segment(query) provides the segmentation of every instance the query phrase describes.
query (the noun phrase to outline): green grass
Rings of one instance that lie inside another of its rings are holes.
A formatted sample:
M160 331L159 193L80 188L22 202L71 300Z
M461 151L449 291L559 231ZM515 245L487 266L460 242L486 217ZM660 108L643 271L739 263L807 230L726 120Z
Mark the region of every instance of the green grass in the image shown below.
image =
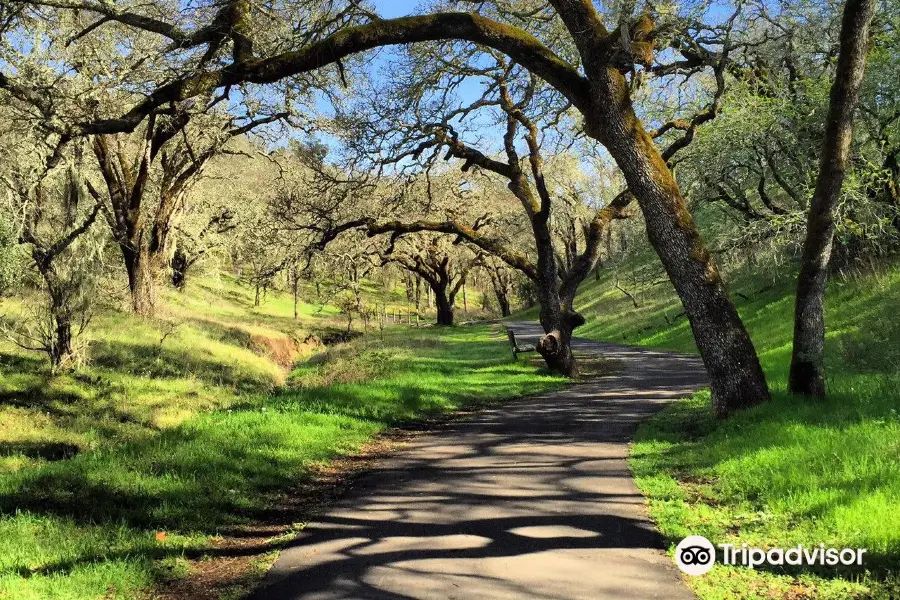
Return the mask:
M332 325L333 310L306 304L300 324L292 320L293 308L289 298L271 294L263 307L253 308L249 292L231 281L203 282L184 294L171 294L159 320L148 323L118 312L103 313L94 324L90 364L74 374L50 378L40 358L2 345L0 352L0 599L140 598L159 581L185 574L185 553L202 552L219 532L260 519L276 498L312 474L315 468L336 455L352 453L379 431L400 422L456 409L470 403L530 393L563 384L527 362L509 361L504 337L489 327L386 329L383 341L373 335L313 356L288 375L248 340L254 335L281 337ZM159 340L174 322L178 325L160 346Z
M708 391L668 407L638 430L630 464L662 533L675 543L689 534L704 535L715 543L737 542L766 547L819 544L868 548L864 571L829 570L763 571L717 565L708 575L688 579L702 599L741 598L801 598L898 597L897 571L900 560L900 348L896 342L900 337L900 270L893 269L850 280L832 279L827 298L827 357L829 399L825 402L794 397L785 391L791 349L793 282L788 278L772 283L751 272L735 278L729 287L758 351L774 395L773 402L717 423L711 416ZM614 286L614 277L608 273L599 281L586 284L577 305L589 320L577 333L591 338L685 351L696 351L686 319L673 317L682 311L668 284L628 288L638 299L638 308Z

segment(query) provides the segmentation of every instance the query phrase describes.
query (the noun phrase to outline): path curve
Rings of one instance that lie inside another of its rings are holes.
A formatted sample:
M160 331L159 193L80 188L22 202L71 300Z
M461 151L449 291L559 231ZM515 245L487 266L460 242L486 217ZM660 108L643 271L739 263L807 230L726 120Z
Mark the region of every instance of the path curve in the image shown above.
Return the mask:
M574 347L622 361L620 373L543 395L505 402L419 438L356 482L352 490L318 521L311 524L284 550L252 598L258 600L540 599L545 600L651 599L684 600L693 598L670 559L662 552L662 539L654 529L627 466L628 443L639 423L667 403L702 387L707 379L699 357L576 339ZM509 324L523 342L535 342L541 329L529 323Z

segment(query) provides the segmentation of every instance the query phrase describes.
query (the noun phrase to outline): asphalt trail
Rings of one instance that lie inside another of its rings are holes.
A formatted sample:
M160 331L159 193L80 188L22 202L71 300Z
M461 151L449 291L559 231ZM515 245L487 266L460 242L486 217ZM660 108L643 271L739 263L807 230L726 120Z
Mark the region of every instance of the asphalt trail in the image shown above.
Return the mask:
M551 393L510 401L455 422L437 432L424 435L358 480L351 491L318 521L311 524L284 550L252 598L256 600L291 600L354 599L377 600L439 599L643 600L653 598L680 600L693 598L671 560L662 551L662 540L647 518L644 502L627 467L628 444L638 424L666 404L704 386L705 372L698 357L576 339L575 347L621 361L620 373ZM541 331L532 324L511 325L522 341L533 341Z

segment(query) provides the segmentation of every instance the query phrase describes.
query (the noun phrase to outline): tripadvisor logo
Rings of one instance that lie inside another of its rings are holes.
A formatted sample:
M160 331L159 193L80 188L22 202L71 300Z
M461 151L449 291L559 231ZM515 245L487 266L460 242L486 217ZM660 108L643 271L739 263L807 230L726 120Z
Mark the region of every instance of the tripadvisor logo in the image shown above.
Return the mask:
M685 538L677 545L675 553L675 559L678 566L684 573L696 576L705 574L711 569L715 561L715 549L713 545L709 540L702 536L690 536Z
M826 548L824 542L807 548L801 544L787 549L779 548L765 549L750 547L745 543L739 546L732 544L717 544L721 551L722 564L744 566L752 569L761 565L818 565L823 566L852 565L862 565L862 558L867 549L842 548ZM695 576L707 573L716 562L716 550L712 543L703 536L688 536L678 544L675 551L675 560L678 566L684 573Z

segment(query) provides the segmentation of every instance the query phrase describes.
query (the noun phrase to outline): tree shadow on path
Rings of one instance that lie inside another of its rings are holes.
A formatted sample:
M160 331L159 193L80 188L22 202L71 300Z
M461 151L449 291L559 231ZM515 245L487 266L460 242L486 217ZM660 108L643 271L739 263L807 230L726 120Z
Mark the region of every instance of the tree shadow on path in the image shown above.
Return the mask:
M303 599L520 598L693 598L662 549L664 542L645 514L644 501L633 482L626 463L628 443L639 423L667 403L703 386L705 375L699 358L586 342L578 349L600 353L623 362L621 373L538 397L515 400L485 410L420 439L362 478L329 512L307 527L286 549L252 598L256 600ZM534 332L523 328L516 336L525 337Z

